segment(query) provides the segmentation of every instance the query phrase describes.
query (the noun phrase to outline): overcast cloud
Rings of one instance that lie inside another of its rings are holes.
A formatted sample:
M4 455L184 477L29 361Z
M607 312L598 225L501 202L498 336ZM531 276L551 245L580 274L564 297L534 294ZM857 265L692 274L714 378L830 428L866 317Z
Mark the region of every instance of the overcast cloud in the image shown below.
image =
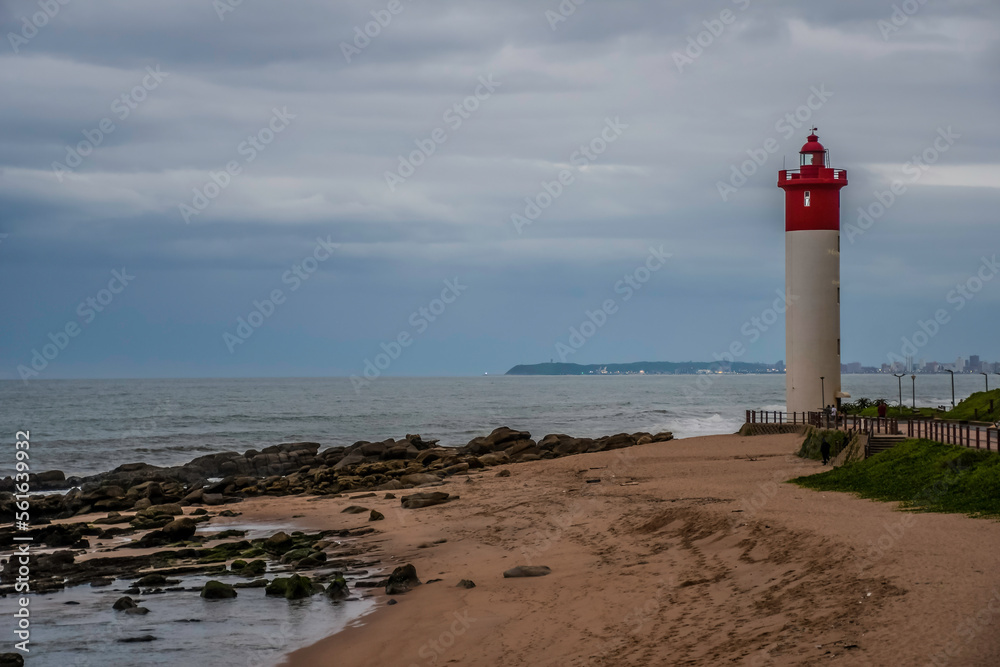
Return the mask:
M887 2L643 1L307 1L288 3L224 0L11 0L0 7L0 282L0 378L11 378L72 322L80 329L37 377L357 375L382 347L405 333L411 341L385 373L405 375L477 374L557 358L556 344L610 298L619 308L569 361L710 360L734 341L749 343L742 326L769 307L784 282L783 200L775 181L784 159L792 166L812 124L851 183L842 193L843 359L878 365L939 308L951 318L916 356L944 361L971 354L1000 361L1000 279L987 280L960 309L949 294L1000 251L1000 86L1000 5L991 0ZM781 320L748 346L745 361L774 361L785 356ZM671 256L627 299L622 284L660 247ZM896 179L906 191L874 207ZM260 328L238 329L258 309ZM859 225L859 207L879 214ZM753 171L744 184L732 172Z

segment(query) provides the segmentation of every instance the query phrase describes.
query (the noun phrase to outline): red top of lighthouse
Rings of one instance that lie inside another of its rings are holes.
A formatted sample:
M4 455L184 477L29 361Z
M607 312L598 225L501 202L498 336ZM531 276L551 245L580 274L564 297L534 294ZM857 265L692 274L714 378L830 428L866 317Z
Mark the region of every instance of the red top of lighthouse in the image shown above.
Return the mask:
M839 190L848 184L846 170L832 169L829 165L828 150L819 142L815 126L800 151L800 168L779 171L778 186L786 191L786 231L819 230L839 230Z

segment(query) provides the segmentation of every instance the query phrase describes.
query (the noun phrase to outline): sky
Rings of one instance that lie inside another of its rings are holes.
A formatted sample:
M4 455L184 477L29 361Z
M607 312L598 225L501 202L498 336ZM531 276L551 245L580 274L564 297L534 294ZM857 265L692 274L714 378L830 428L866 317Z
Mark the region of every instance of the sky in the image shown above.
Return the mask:
M0 311L0 379L147 377L475 375L551 360L581 363L714 360L738 343L740 361L773 362L783 358L784 226L777 170L794 165L812 125L850 182L842 192L842 359L878 366L893 354L945 361L972 354L1000 361L1000 226L996 217L1000 202L1000 5L991 0L876 2L504 0L388 0L267 3L254 0L11 0L0 3Z

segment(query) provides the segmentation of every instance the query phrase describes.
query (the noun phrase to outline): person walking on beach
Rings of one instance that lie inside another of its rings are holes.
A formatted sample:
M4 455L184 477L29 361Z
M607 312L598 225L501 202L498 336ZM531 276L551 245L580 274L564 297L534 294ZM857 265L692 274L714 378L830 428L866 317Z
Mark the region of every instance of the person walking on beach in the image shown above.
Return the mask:
M827 465L829 461L830 457L830 452L831 448L828 440L828 436L824 435L822 438L820 450L822 458L823 465Z

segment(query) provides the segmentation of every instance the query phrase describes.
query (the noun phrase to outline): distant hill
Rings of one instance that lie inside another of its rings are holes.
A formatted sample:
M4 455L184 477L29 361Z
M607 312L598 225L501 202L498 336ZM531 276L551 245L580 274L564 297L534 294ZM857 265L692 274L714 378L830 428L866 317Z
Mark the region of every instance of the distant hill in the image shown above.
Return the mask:
M506 375L593 375L616 374L637 374L641 371L645 374L695 374L701 371L763 374L780 372L772 365L760 363L735 362L731 364L723 364L719 362L640 362L613 364L599 364L583 365L571 363L545 363L516 366L507 371Z

